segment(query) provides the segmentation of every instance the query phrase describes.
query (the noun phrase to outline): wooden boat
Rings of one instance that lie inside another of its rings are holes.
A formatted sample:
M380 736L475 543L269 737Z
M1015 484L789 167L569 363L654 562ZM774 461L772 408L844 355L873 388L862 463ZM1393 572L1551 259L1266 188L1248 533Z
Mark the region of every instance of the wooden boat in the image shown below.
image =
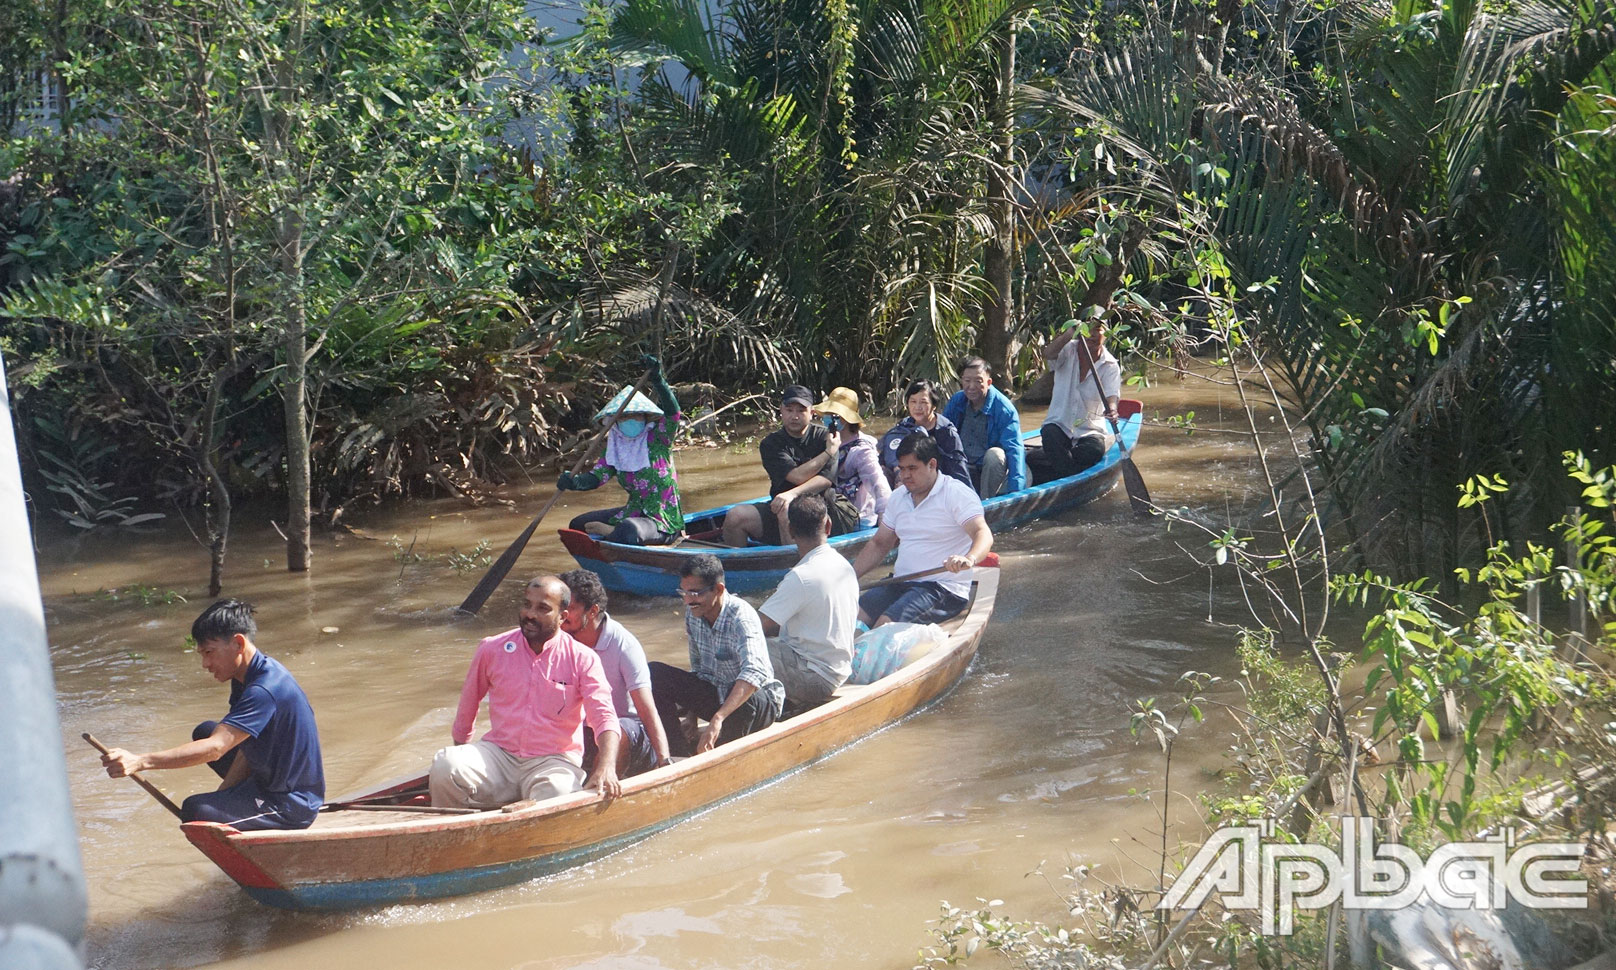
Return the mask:
M337 910L464 894L519 882L573 867L610 853L826 757L938 700L961 679L973 659L994 604L1000 574L996 555L978 567L968 610L947 624L948 639L875 684L843 687L824 705L713 750L625 780L620 797L608 803L589 791L540 802L519 802L497 810L459 814L424 814L424 777L418 776L341 799L306 830L241 832L218 823L192 822L180 826L186 837L258 902L290 910Z
M690 542L667 546L641 546L604 541L579 530L559 529L562 543L581 566L598 574L607 589L644 595L677 595L681 565L695 554L712 553L724 563L726 588L739 593L762 593L774 589L799 557L795 545L755 545L744 548L720 546L723 517L734 504L687 515L686 533ZM1080 473L984 501L984 511L989 527L999 531L1096 500L1120 481L1122 450L1133 451L1141 427L1141 403L1123 398L1118 409L1122 419L1119 438L1101 462ZM851 560L875 532L873 528L833 537L829 544ZM1037 430L1023 434L1023 440L1036 444L1040 435Z

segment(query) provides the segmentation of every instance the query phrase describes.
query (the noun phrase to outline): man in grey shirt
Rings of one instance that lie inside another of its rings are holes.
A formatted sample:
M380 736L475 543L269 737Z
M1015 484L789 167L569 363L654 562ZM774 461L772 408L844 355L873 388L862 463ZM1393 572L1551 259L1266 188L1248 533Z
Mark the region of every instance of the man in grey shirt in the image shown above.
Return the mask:
M560 627L578 642L593 649L599 656L612 696L621 731L618 777L626 777L671 763L669 745L655 705L648 664L641 644L625 627L606 613L607 595L597 575L579 568L559 576L572 594ZM585 764L594 757L593 738L586 735Z

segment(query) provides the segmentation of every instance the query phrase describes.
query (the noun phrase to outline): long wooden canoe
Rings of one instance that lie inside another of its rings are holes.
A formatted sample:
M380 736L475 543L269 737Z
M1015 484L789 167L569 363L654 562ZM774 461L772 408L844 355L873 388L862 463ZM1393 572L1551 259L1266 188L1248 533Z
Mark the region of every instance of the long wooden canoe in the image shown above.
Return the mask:
M454 815L420 814L422 776L379 787L338 801L366 800L367 808L324 811L309 830L243 832L212 822L183 823L184 835L259 903L294 910L338 910L463 894L511 884L574 867L617 850L826 757L938 700L961 679L973 659L994 605L1000 572L995 555L976 570L971 606L950 624L948 640L889 676L868 686L843 687L829 703L697 756L624 780L621 796L607 803L591 791L540 802L519 802L499 810ZM384 807L391 797L403 804L397 811Z
M717 556L724 564L726 588L739 593L764 593L776 587L799 557L795 545L756 545L743 548L717 546L724 514L735 505L729 505L688 515L686 533L698 541L674 546L642 546L609 542L577 530L558 529L562 543L581 566L598 574L607 589L644 595L677 595L680 568L690 557L707 552ZM1125 398L1118 404L1122 420L1118 440L1099 463L1077 474L983 501L988 526L998 531L1091 502L1112 489L1120 479L1122 453L1135 447L1141 426L1141 403ZM833 537L829 544L851 560L874 534L873 528ZM1023 434L1023 440L1036 443L1040 434L1036 430Z

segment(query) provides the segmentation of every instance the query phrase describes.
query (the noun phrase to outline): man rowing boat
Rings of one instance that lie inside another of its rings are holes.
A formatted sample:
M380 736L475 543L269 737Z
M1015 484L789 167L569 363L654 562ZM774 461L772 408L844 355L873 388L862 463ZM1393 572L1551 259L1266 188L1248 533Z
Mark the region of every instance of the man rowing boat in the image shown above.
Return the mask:
M854 571L860 576L878 566L896 546L898 554L894 572L901 575L947 572L947 577L883 585L867 590L860 599L860 619L872 627L891 622L935 623L956 616L966 608L972 578L971 569L991 552L993 536L986 522L981 500L971 486L938 471L938 444L933 437L916 431L897 447L897 470L904 491L894 491L879 529L854 560Z
M323 762L312 709L302 690L285 666L259 650L252 641L257 632L251 604L233 599L214 602L194 621L190 632L203 668L220 682L230 681L230 709L222 721L204 721L194 729L192 742L159 752L135 754L120 748L109 749L101 758L109 776L116 778L148 770L164 770L206 764L223 779L217 791L190 796L180 808L181 822L206 821L229 825L239 830L305 829L314 821L324 798Z
M1037 465L1043 473L1042 481L1072 476L1100 462L1115 439L1110 422L1117 422L1121 388L1120 364L1104 345L1105 327L1098 320L1082 326L1075 319L1066 321L1060 334L1050 341L1042 353L1055 373L1051 403L1041 430L1040 444L1028 450L1028 465Z

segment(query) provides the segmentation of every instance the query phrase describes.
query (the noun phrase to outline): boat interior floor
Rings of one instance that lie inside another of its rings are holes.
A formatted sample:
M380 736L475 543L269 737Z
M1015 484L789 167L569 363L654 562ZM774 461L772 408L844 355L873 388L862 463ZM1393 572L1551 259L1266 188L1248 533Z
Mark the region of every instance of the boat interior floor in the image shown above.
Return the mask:
M432 814L404 811L390 811L378 806L365 810L337 810L320 813L310 828L315 831L330 830L348 830L392 825L403 822L432 823L466 816L446 814ZM493 809L488 811L497 812L501 810Z

